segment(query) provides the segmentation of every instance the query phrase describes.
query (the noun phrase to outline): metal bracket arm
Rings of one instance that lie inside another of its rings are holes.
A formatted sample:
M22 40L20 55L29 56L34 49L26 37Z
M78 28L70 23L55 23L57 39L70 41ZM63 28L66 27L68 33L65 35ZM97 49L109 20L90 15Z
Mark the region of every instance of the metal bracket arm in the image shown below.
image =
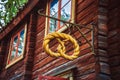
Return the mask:
M93 46L94 43L93 41L93 44L91 44L84 34L80 31L80 28L84 28L89 29L93 31L94 31L94 26L91 27L93 28L89 28L85 26L87 25L73 23L66 21L53 17L52 17L48 15L43 14L40 9L39 11L38 9L38 14L41 16L53 19L57 21L63 22L67 27L70 27L66 24L68 24L77 28L79 32L86 41L90 46L93 53L94 55L94 45Z

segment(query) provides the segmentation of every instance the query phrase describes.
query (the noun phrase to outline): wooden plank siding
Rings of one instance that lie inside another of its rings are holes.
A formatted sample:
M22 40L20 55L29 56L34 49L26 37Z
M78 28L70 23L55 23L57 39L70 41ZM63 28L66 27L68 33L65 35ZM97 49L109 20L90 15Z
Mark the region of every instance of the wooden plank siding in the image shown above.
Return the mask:
M120 1L118 0L76 0L75 11L75 23L80 24L84 24L86 27L91 28L91 24L94 24L95 31L94 32L94 52L92 52L90 46L87 42L82 36L79 32L77 28L71 27L70 28L63 31L65 33L69 34L69 30L72 30L71 31L70 35L74 37L78 42L81 51L79 57L76 59L72 61L67 60L61 57L58 58L52 57L45 53L43 49L43 40L45 36L45 23L46 18L38 14L38 10L43 10L42 13L46 14L46 10L47 0L29 0L28 4L23 8L13 20L10 24L7 25L6 29L2 32L0 34L0 80L38 80L39 76L39 75L48 76L56 76L66 71L71 70L73 71L73 74L74 80L118 80L120 77L120 46L120 39L119 41L120 33L120 14L120 4L119 6ZM25 53L24 58L13 65L6 69L5 66L6 68L7 57L9 52L10 40L13 34L21 28L25 24L27 24L27 35L25 49ZM81 32L85 35L89 42L92 44L93 40L92 30L88 29L79 27ZM73 53L72 48L72 44L70 44L66 43L66 47L68 55ZM54 41L50 43L50 47L55 50L58 45L57 41L54 40Z
M10 34L8 35L3 39L5 41L1 41L1 45L3 45L2 48L2 52L1 50L0 55L3 55L4 61L1 63L3 63L1 67L0 80L28 80L28 79L30 80L31 78L32 73L31 71L32 67L33 63L32 65L33 59L33 54L35 43L34 44L35 40L35 26L36 22L35 24L36 21L34 21L35 17L32 13L31 14L26 16L17 27L18 28L14 28ZM9 52L9 45L10 45L9 43L11 38L10 38L12 34L18 30L16 29L19 29L23 27L24 27L25 24L27 24L27 35L25 36L27 36L26 40L27 38L26 45L24 59L21 60L16 63L8 68L6 68L7 57ZM1 58L0 60L1 62Z
M107 0L99 0L98 11L98 27L97 31L98 29L97 37L98 41L97 39L97 53L96 51L97 57L97 63L95 63L99 66L97 67L96 68L96 72L98 73L96 78L98 79L96 80L111 80L110 73L111 75L110 70L109 62L108 57L108 50L107 52L108 46L108 41L107 43L108 37L108 24L107 26L108 20L108 16L107 18L108 12L108 5L109 1Z
M33 71L32 69L33 74L32 79L34 80L38 80L38 76L40 75L44 75L53 69L55 69L60 66L66 63L66 64L71 61L64 59L60 57L61 58L55 58L51 57L45 53L42 46L43 40L45 33L45 17L39 16L38 14L37 28L36 33L36 41L34 57L34 62ZM80 79L83 80L95 80L95 58L91 51L89 44L85 41L85 40L80 34L77 29L74 30L70 29L72 30L71 35L75 37L78 40L82 42L78 44L82 45L80 46L81 50L81 53L79 58L73 61L72 60L71 66L72 64L76 65L77 71L80 73L76 74L78 73L74 74L77 75L74 77L78 80ZM91 1L85 0L77 0L76 3L76 23L81 24L87 24L98 21L97 20L97 9L98 5L97 4L97 0L89 0ZM85 34L87 38L90 42L92 41L91 32L89 29L81 28L81 31ZM53 49L56 49L56 45L53 43L51 44ZM66 30L65 33L68 33L69 30ZM69 53L71 52L69 47L68 49ZM46 5L46 3L44 4L42 2L42 6L43 5ZM45 7L43 12L44 14L45 12ZM51 74L46 74L49 75L55 74L53 73ZM38 5L41 5L41 3L40 4Z
M12 20L10 24L8 24L6 28L0 33L0 80L30 80L31 78L32 71L31 68L32 70L33 55L35 38L36 20L35 22L36 18L35 20L36 17L32 14L32 10L34 7L38 2L38 0L33 1L31 0L30 0L23 9L24 10L20 10L20 11L16 17ZM24 27L24 24L27 24L27 33L26 44L24 59L23 59L19 61L13 65L6 69L7 57L8 57L10 42L10 40L13 34L15 34L20 28Z

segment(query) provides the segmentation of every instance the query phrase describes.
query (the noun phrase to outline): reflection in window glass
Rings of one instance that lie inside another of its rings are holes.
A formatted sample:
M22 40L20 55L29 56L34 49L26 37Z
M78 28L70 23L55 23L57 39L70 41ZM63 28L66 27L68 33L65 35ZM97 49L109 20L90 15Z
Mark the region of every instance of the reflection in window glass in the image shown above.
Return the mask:
M54 0L51 2L50 9L50 16L58 17L56 16L58 16L57 12L58 14L58 0Z
M71 8L71 1L70 1L64 5L61 10L61 19L66 21L69 20L70 20ZM63 2L65 1L63 0L62 0Z
M10 60L13 60L16 55L17 47L18 40L18 36L17 35L14 39L12 49L11 53Z
M61 13L61 20L69 21L71 17L71 0L67 0L67 4L65 1L66 0L62 0L62 4ZM61 27L63 25L62 21L61 23Z
M18 48L18 52L17 56L19 56L23 53L22 52L24 45L24 30L22 30L20 34L20 40Z
M15 56L16 52L15 48L14 48L11 54L10 60L13 60Z
M14 45L11 45L11 49L9 58L8 63L9 65L9 62L13 61L18 57L22 55L24 46L24 38L25 30L23 29L22 31L18 32L16 36L14 37L13 37L12 41L13 39L12 44Z
M52 0L50 3L49 10L50 8L49 15L51 16L62 20L69 21L70 21L71 17L71 2L73 1L69 0ZM50 19L49 17L49 32L53 32L58 30L59 29L63 26L63 23L59 22L61 21L57 21L53 19Z
M52 32L56 30L57 23L58 22L53 19L50 19L50 31L48 32Z
M50 16L57 18L58 16L58 0L54 0L51 2L50 9ZM50 21L49 25L50 23L49 27L49 29L50 27L49 32L51 32L55 31L57 27L56 28L57 24L57 21L53 20L55 19L50 19Z
M18 41L18 37L17 35L14 39L13 44L13 46L16 46Z

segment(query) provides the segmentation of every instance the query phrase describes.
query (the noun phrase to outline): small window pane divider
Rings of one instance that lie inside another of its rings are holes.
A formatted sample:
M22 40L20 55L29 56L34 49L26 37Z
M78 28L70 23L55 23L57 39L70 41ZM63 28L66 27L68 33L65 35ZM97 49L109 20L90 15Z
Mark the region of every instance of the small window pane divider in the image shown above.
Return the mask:
M42 10L38 10L38 14L41 16L53 19L57 21L58 21L62 22L66 27L67 25L67 27L69 31L68 35L69 34L71 33L70 27L77 28L82 37L84 38L89 45L91 49L93 55L94 54L95 55L94 43L94 39L95 27L95 23L93 23L87 24L91 26L91 28L87 27L87 25L82 24L78 24L70 22L63 20L53 17L50 16L43 13L41 12L44 10L40 9ZM92 37L92 41L90 44L90 42L84 34L84 33L81 32L80 28L85 28L91 30ZM80 43L81 43L79 40L77 41Z

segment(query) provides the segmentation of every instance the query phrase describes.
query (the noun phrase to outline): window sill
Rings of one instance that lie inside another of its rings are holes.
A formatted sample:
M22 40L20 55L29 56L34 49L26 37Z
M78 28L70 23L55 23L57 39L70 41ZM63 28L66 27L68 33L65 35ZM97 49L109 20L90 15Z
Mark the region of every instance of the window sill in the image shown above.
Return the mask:
M11 63L6 65L6 69L13 65L22 59L23 59L23 55L21 55L21 56L14 60L15 61L9 62Z

